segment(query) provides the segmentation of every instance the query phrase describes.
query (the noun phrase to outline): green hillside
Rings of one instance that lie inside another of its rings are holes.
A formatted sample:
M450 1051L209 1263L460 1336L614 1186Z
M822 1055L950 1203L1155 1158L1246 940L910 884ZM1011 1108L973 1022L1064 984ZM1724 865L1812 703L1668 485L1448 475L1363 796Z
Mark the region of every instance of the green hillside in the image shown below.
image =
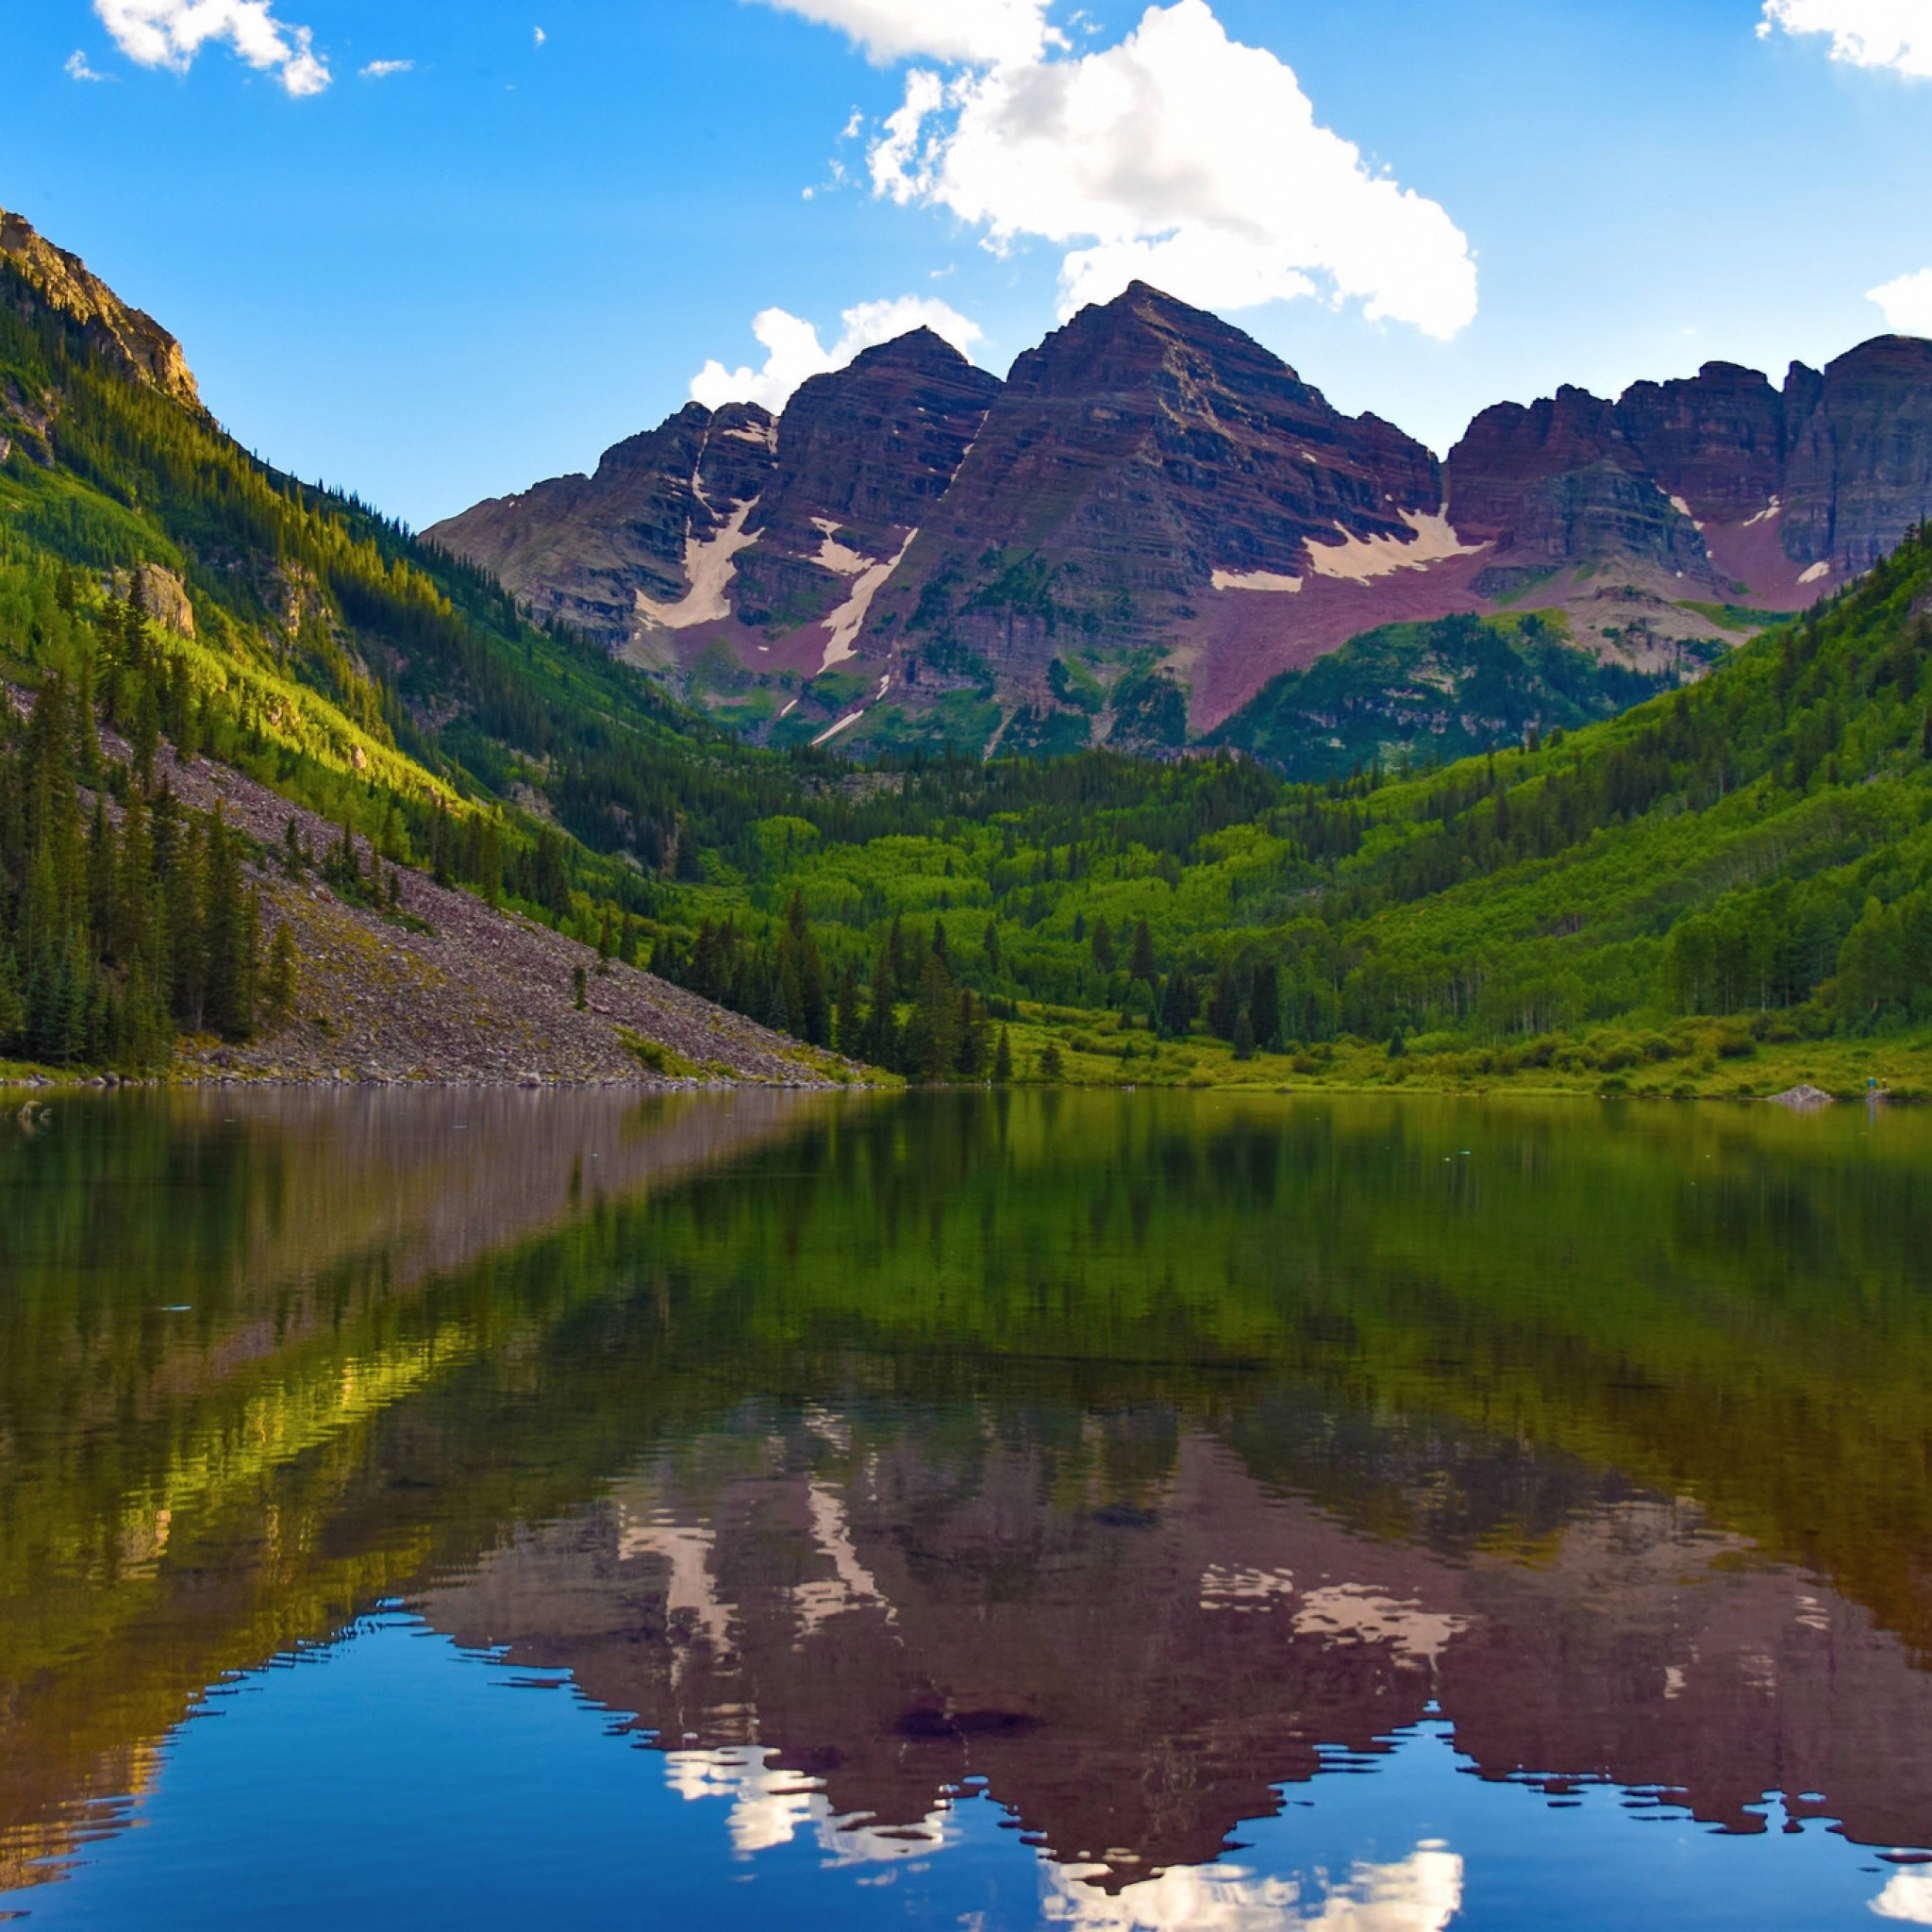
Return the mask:
M1282 1077L1270 1044L1291 1048L1300 1075L1496 1077L1533 1074L1560 1084L1735 1085L1740 1062L1784 1044L1848 1077L1817 1041L1902 1038L1932 1017L1932 678L1927 670L1932 548L1923 532L1836 603L1738 650L1700 685L1653 699L1615 720L1421 774L1291 786L1225 756L1160 768L1095 756L1034 766L953 764L875 779L871 814L893 828L842 827L807 803L798 821L767 823L754 865L677 897L677 916L750 924L799 892L833 958L875 978L883 948L899 996L920 982L931 932L942 931L947 966L1038 1054L1051 1042L1069 1073L1081 1078ZM1407 1066L1382 1066L1399 1034ZM1241 1074L1231 1055L1259 1051ZM863 1026L864 989L849 995Z
M1532 729L1573 728L1607 718L1681 682L1678 668L1645 674L1571 645L1561 613L1483 618L1469 616L1391 625L1363 634L1308 667L1278 676L1209 737L1209 743L1247 752L1294 780L1314 781L1379 764L1391 770L1421 761L1444 763L1523 740ZM1682 670L1695 669L1724 655L1716 641L1686 651Z
M913 756L864 769L815 752L759 753L675 708L638 675L562 630L531 626L499 588L347 497L298 483L249 457L192 401L141 375L12 262L0 261L0 671L37 712L0 711L0 1050L90 1065L156 1061L175 1026L245 1032L267 996L218 828L171 809L150 782L158 744L204 749L350 829L389 865L428 868L609 949L645 949L657 969L758 1019L918 1075L980 1078L1005 1070L1108 1080L1401 1078L1707 1089L1802 1059L1846 1085L1852 1041L1910 1041L1932 1015L1927 624L1932 549L1923 532L1834 604L1734 651L1702 683L1536 741L1534 720L1585 718L1638 694L1526 618L1395 627L1269 690L1210 754L1161 762L1098 752L1044 760ZM1390 776L1376 753L1420 734L1445 754L1527 729L1526 745ZM61 801L62 774L136 808L131 820ZM332 879L349 896L381 891L374 862ZM103 732L125 741L128 761L102 757ZM1879 1073L1913 1085L1911 1056Z

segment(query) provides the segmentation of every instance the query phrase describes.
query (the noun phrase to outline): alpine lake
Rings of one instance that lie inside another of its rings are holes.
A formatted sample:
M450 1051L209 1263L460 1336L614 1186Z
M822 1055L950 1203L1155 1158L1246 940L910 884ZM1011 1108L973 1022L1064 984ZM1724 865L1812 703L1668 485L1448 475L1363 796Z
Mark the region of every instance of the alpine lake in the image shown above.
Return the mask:
M0 1124L0 1917L52 1927L1075 1927L1093 1932L1442 1932L1442 1928L1829 1928L1932 1918L1932 1111L1041 1091L868 1095L208 1090L64 1098Z

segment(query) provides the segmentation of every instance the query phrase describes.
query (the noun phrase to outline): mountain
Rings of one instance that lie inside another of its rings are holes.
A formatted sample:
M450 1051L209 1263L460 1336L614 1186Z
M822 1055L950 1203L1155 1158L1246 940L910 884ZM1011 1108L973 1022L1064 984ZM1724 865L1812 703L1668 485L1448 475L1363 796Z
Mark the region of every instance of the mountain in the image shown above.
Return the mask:
M1840 1085L1861 1039L1924 1021L1932 546L1913 533L1852 584L1751 642L1645 646L1646 669L1576 645L1572 612L1601 590L1740 628L1748 613L1696 596L1698 525L1750 530L1796 565L1824 500L1844 571L1911 506L1918 347L1886 344L1778 393L1733 371L1595 410L1575 394L1491 425L1487 470L1459 451L1444 478L1383 425L1340 418L1239 334L1147 292L1075 320L998 392L931 339L889 346L769 419L697 414L630 467L634 503L689 490L667 529L711 559L734 523L742 544L711 569L731 615L669 631L681 663L773 714L773 734L941 729L999 698L976 654L1029 697L998 717L1003 749L1045 751L1087 734L1174 749L1191 726L1154 625L1232 608L1341 613L1390 582L1478 607L1361 631L1225 721L1199 757L906 759L857 771L830 751L757 749L715 729L569 625L535 625L488 576L366 509L257 463L193 402L165 336L50 249L0 256L0 391L9 410L0 514L0 1052L119 1065L113 1042L234 1013L238 852L265 924L293 933L303 998L282 1040L203 1041L199 1060L238 1071L408 1076L473 1053L475 1072L615 1077L649 1044L656 1068L838 1077L810 1050L831 1044L922 1075L983 1077L996 1027L1023 1070L1137 1082L1282 1077L1270 1042L1298 1042L1296 1076L1384 1077L1398 1031L1434 1077L1729 1086L1761 1040ZM1635 524L1577 517L1560 541L1522 509L1553 475L1598 504L1667 458L1690 518L1662 526L1688 574L1644 592ZM824 614L768 639L817 667L863 579L875 601L848 658L812 675L744 670L731 637L758 651L740 574L764 596L816 598ZM1490 477L1481 543L1408 504ZM1241 588L1244 566L1292 543L1302 590ZM690 595L689 551L646 602L675 610ZM949 502L1012 540L973 554ZM1543 582L1486 593L1482 577L1535 559ZM678 991L792 1033L790 1046ZM1258 1061L1233 1057L1244 1014Z
M485 566L541 618L558 617L634 663L665 670L699 663L691 682L704 692L708 675L724 672L712 695L728 698L743 683L725 664L807 679L845 660L874 594L953 478L999 386L932 332L923 329L860 355L847 369L806 381L777 421L756 406L688 407L661 426L608 450L594 474L541 483L521 496L488 501L425 533L429 541ZM748 722L769 723L776 707L769 703Z
M0 1057L146 1071L189 1063L305 1077L641 1078L674 1074L813 1082L838 1074L806 1049L634 970L639 942L654 937L662 881L796 795L798 778L675 708L648 680L562 628L534 628L501 588L348 498L300 484L248 456L208 415L176 340L17 216L0 214ZM752 950L747 989L776 971L770 944Z
M1113 302L1083 310L994 383L927 335L906 339L806 386L775 425L741 407L710 416L694 407L607 455L595 476L541 484L435 526L429 537L500 576L534 612L564 614L730 724L781 743L809 739L876 751L928 743L1042 754L1099 743L1168 753L1205 736L1271 747L1300 700L1270 689L1370 631L1457 616L1535 614L1576 661L1530 677L1518 708L1543 725L1607 712L1629 682L1679 682L1778 613L1801 609L1869 568L1932 510L1932 343L1888 336L1817 371L1794 364L1780 390L1757 372L1715 361L1690 379L1640 383L1613 402L1578 391L1483 410L1443 463L1388 423L1341 414L1280 358L1221 320L1138 283ZM1372 748L1391 758L1479 742L1487 714L1452 705L1431 721L1402 705L1379 707L1395 731ZM1357 744L1315 719L1283 768L1306 771ZM721 438L734 443L738 480L714 490L698 466ZM1376 710L1381 692L1343 666L1345 708Z

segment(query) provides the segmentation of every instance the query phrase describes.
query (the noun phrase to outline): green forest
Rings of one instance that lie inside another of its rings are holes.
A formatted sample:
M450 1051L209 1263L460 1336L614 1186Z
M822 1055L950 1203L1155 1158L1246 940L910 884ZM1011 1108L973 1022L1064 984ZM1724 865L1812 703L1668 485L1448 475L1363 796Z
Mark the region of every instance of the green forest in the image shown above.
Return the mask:
M0 262L0 393L41 399L40 428L11 419L0 475L0 678L16 695L0 715L0 1056L74 1067L158 1068L177 1030L236 1038L275 1021L288 982L249 879L273 858L178 806L156 773L160 744L225 760L341 827L341 894L379 896L385 869L420 867L819 1045L922 1079L1532 1078L1674 1090L1783 1044L1916 1040L1932 1018L1932 544L1922 531L1848 592L1727 654L1695 685L1655 692L1590 662L1533 617L1395 627L1271 688L1227 743L1160 760L1104 752L993 760L924 751L860 768L826 753L757 751L678 708L644 677L559 628L532 626L497 586L348 498L267 470L198 411L132 381L9 265ZM1466 715L1496 714L1496 743L1446 742L1391 770L1377 759L1407 677L1449 660L1464 667ZM1386 698L1360 717L1349 770L1315 773L1305 714L1380 678Z

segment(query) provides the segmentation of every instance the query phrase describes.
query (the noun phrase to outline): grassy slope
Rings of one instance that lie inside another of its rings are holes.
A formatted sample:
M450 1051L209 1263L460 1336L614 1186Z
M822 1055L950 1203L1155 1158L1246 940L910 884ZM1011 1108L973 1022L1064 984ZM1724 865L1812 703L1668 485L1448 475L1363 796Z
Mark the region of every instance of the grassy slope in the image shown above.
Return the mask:
M1740 649L1703 685L1542 745L1380 785L1291 786L1222 758L1161 766L1096 754L1042 766L944 761L870 777L824 758L755 754L672 709L640 678L566 636L532 629L495 588L347 499L303 488L250 458L204 417L125 379L1 263L0 391L40 400L50 431L19 438L0 482L0 667L29 680L88 632L55 610L56 560L99 572L146 559L179 575L196 604L198 640L175 647L222 717L215 748L277 789L371 834L402 806L401 858L418 851L432 798L455 797L499 822L512 852L551 816L584 840L569 859L576 906L615 898L675 934L710 916L762 933L801 890L833 962L871 960L893 915L944 924L961 974L1017 1016L1022 1058L1057 1035L1077 1076L1118 1078L1387 1078L1357 1042L1410 1037L1408 1078L1726 1087L1749 1052L1819 1063L1822 1084L1857 1071L1824 1038L1932 1018L1907 993L1848 1004L1837 980L1841 948L1870 900L1905 907L1926 879L1928 804L1923 667L1927 547L1917 541L1831 609ZM1120 938L1144 919L1163 972L1275 962L1284 979L1285 1035L1316 1051L1236 1067L1211 1042L1154 1041L1118 1020L1146 1001L1090 943L1099 919ZM1462 730L1527 701L1550 642L1486 626L1469 651ZM1355 656L1426 671L1442 653L1435 632L1363 640ZM1525 1044L1609 1029L1621 1037L1581 1055Z
M1846 940L1874 899L1894 918L1922 904L1932 863L1932 771L1925 743L1932 680L1923 612L1932 590L1932 550L1919 538L1832 607L1740 649L1702 684L1543 744L1375 787L1285 788L1210 761L1109 784L1105 761L1090 759L1038 770L943 768L905 782L895 836L827 836L810 823L770 827L758 862L686 894L677 914L752 918L801 890L833 951L869 959L892 916L945 924L952 958L981 991L1018 1002L1020 1063L1056 1039L1076 1079L1417 1081L1729 1092L1803 1078L1851 1090L1872 1073L1899 1086L1931 1086L1921 1027L1931 1017L1932 964L1906 950L1890 991L1853 993L1839 974ZM1224 1047L1199 1039L1159 1043L1118 1017L1141 997L1096 962L1089 936L1097 919L1114 931L1146 921L1163 970L1275 960L1284 979L1287 1034L1317 1051L1236 1065ZM1408 1064L1391 1067L1384 1048L1395 1030L1408 1037ZM996 967L982 944L990 922L998 940Z
M1480 620L1472 616L1391 625L1363 634L1307 669L1278 675L1210 737L1210 743L1243 750L1295 780L1311 782L1377 763L1391 769L1415 758L1443 763L1524 740L1531 729L1574 728L1609 716L1679 682L1674 674L1647 675L1604 661L1567 643L1562 617L1534 614Z

